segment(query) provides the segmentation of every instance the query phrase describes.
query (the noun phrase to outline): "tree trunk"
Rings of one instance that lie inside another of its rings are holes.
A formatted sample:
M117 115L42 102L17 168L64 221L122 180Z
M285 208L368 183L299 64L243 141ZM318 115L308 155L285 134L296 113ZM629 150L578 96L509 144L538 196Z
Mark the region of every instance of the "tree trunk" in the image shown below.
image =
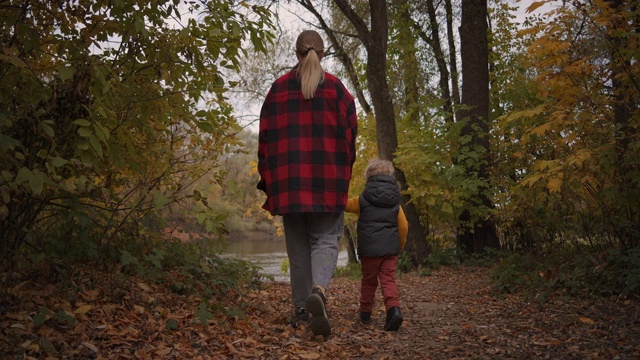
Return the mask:
M399 5L401 9L399 16L401 20L402 24L408 24L408 26L398 26L397 29L401 43L400 50L403 65L400 70L402 74L402 79L404 91L403 106L403 113L409 115L408 124L418 124L422 116L421 109L419 103L421 94L425 89L418 84L419 77L415 76L421 72L419 61L416 57L416 39L412 31L414 22L409 11L409 6L405 0L402 0Z
M445 0L446 15L447 27L447 32L449 52L449 64L451 77L452 89L452 100L454 107L454 119L455 117L456 105L460 105L460 93L458 81L459 77L457 66L456 49L456 45L453 30L453 11L452 7L451 0Z
M351 226L345 225L344 229L345 239L347 246L348 263L358 263L356 248L357 248L357 240L354 236L354 232Z
M458 230L458 242L467 253L481 253L487 248L500 248L495 227L490 215L490 211L493 207L491 200L488 196L488 163L490 154L488 125L489 111L489 80L488 57L487 16L487 0L464 0L462 4L462 15L460 31L462 72L462 103L464 107L460 112L460 119L466 122L461 132L460 153L457 163L465 169L467 179L480 184L475 192L465 195L466 206L459 217L461 224Z
M385 159L393 161L398 145L395 114L393 101L388 87L386 65L388 30L387 5L385 0L369 0L371 30L352 8L347 0L334 0L334 2L349 20L356 30L367 51L367 63L366 76L376 120L376 134L379 157ZM414 204L410 202L410 196L403 194L400 199L410 225L405 250L410 254L413 264L417 265L425 261L430 251L426 238L427 233L420 221L417 209ZM404 174L400 169L396 169L397 179L403 191L408 188Z
M637 193L638 187L638 168L637 161L630 158L630 153L633 153L632 145L638 134L637 129L632 120L633 109L637 108L635 100L630 94L637 93L634 89L630 88L629 81L622 80L628 78L627 71L633 66L631 59L620 57L620 49L630 49L629 37L610 35L610 41L613 46L610 57L610 67L614 100L614 119L616 126L615 138L618 156L616 161L619 178L618 183L618 191L621 199L634 198L633 193ZM614 225L618 236L623 246L628 248L637 247L640 243L640 214L637 202L626 205L622 202L621 210L616 212L623 214ZM629 20L622 16L611 16L611 21L609 25L611 34L616 34L617 30L625 32ZM634 13L633 8L625 9L626 3L622 0L613 0L608 3L615 11L622 12L627 11ZM639 28L637 19L631 19L635 29Z
M439 23L437 21L435 8L433 0L427 0L427 8L429 19L429 25L431 30L431 34L432 45L439 74L439 86L442 92L442 98L444 102L443 111L444 109L445 119L447 123L452 123L454 119L452 107L452 102L449 84L450 77L440 39Z
M439 33L439 24L436 16L436 12L433 0L427 0L426 4L429 21L429 29L430 37L424 30L417 21L411 19L412 26L420 38L428 44L432 49L438 70L439 76L439 86L441 93L441 98L443 102L443 111L445 115L445 122L452 123L454 119L451 94L449 84L450 76L442 46Z

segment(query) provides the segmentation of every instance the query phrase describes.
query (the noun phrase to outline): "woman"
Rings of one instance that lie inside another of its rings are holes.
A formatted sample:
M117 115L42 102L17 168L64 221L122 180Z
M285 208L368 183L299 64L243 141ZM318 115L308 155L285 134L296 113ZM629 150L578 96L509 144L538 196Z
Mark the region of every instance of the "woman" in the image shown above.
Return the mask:
M346 205L353 164L356 156L355 141L357 130L357 117L354 99L338 78L324 71L320 63L324 53L324 43L317 31L305 30L297 37L295 53L299 62L294 68L274 82L264 101L260 115L258 159L258 168L261 179L257 187L268 195L263 207L273 215L282 215L289 263L294 315L292 325L297 326L299 322L311 319L309 326L315 335L331 335L331 328L326 311L326 294L338 258L338 241L342 235L343 216Z

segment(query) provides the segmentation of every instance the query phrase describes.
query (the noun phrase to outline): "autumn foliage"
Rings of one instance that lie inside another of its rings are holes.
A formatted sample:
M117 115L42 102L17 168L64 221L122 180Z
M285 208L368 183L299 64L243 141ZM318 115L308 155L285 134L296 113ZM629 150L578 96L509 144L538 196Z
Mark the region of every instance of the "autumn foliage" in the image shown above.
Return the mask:
M392 137L377 130L380 122L397 132L398 144L382 149L404 175L403 185L418 223L426 230L419 255L402 253L400 287L407 326L392 334L356 323L358 285L356 280L338 279L329 299L336 337L314 340L305 329L289 328L290 305L287 285L265 281L251 264L217 257L229 232L254 223L273 232L274 219L263 214L255 187L255 134L241 129L232 106L230 91L240 86L229 73L248 71L247 63L271 55L277 9L260 6L259 1L101 0L51 1L8 0L0 2L0 355L4 358L372 358L639 358L637 297L640 290L640 67L640 6L631 0L529 1L526 19L517 24L512 1L488 1L489 115L468 124L469 107L461 102L460 36L455 27L462 7L453 1L331 2L313 17L332 35L328 39L362 108L353 194L362 190L361 167ZM458 239L459 231L478 221L493 224L501 249L463 256ZM384 10L387 39L370 37L372 8L374 15ZM256 77L288 68L271 62L260 62ZM368 100L374 98L383 104L385 119L376 119ZM310 12L323 2L299 1ZM379 66L370 79L366 85L368 63ZM460 263L487 265L491 268L459 268ZM259 87L252 93L261 101L266 90Z

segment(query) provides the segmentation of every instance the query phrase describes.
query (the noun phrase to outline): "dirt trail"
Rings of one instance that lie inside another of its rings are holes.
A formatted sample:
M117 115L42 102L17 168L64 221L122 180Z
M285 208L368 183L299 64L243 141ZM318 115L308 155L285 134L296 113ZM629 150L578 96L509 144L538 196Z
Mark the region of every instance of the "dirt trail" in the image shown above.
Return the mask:
M285 347L277 358L285 358L319 358L414 359L614 359L640 359L640 305L636 302L619 299L576 300L563 301L552 299L543 305L526 301L519 295L497 296L491 289L488 269L484 268L437 269L431 276L419 277L416 273L399 275L398 282L405 322L397 333L383 332L384 311L379 293L377 300L379 306L373 324L366 326L357 322L358 302L358 284L357 280L335 279L332 285L331 295L328 300L335 334L323 341L312 339L308 332L294 333L293 337L299 346L288 352ZM279 310L285 312L287 303L283 302Z
M359 280L339 278L333 280L328 298L328 309L334 333L326 339L314 338L307 328L294 329L288 324L291 313L289 284L283 283L265 283L257 290L224 291L203 308L200 297L169 292L167 284L147 284L142 278L128 282L126 287L114 287L108 274L94 287L87 287L78 282L78 291L72 295L60 291L61 285L27 280L10 288L10 297L0 301L0 358L7 359L329 359L640 359L640 301L615 298L565 301L552 297L543 305L527 301L520 295L497 296L491 289L488 268L460 268L437 269L429 276L421 277L416 273L398 275L400 299L405 320L398 332L383 332L384 310L379 292L372 324L363 325L358 322ZM206 328L201 322L208 318Z

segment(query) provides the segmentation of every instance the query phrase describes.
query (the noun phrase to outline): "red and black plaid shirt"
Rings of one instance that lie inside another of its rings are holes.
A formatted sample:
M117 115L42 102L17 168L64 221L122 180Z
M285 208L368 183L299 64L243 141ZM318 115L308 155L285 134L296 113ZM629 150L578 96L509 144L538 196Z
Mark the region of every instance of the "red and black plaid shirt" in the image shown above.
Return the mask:
M342 212L346 205L352 169L356 154L355 141L357 130L357 117L354 99L337 77L325 72L325 79L318 87L313 98L304 101L296 68L274 82L263 104L260 115L258 159L258 170L261 177L258 188L266 193L267 199L263 207L273 215L304 212Z

